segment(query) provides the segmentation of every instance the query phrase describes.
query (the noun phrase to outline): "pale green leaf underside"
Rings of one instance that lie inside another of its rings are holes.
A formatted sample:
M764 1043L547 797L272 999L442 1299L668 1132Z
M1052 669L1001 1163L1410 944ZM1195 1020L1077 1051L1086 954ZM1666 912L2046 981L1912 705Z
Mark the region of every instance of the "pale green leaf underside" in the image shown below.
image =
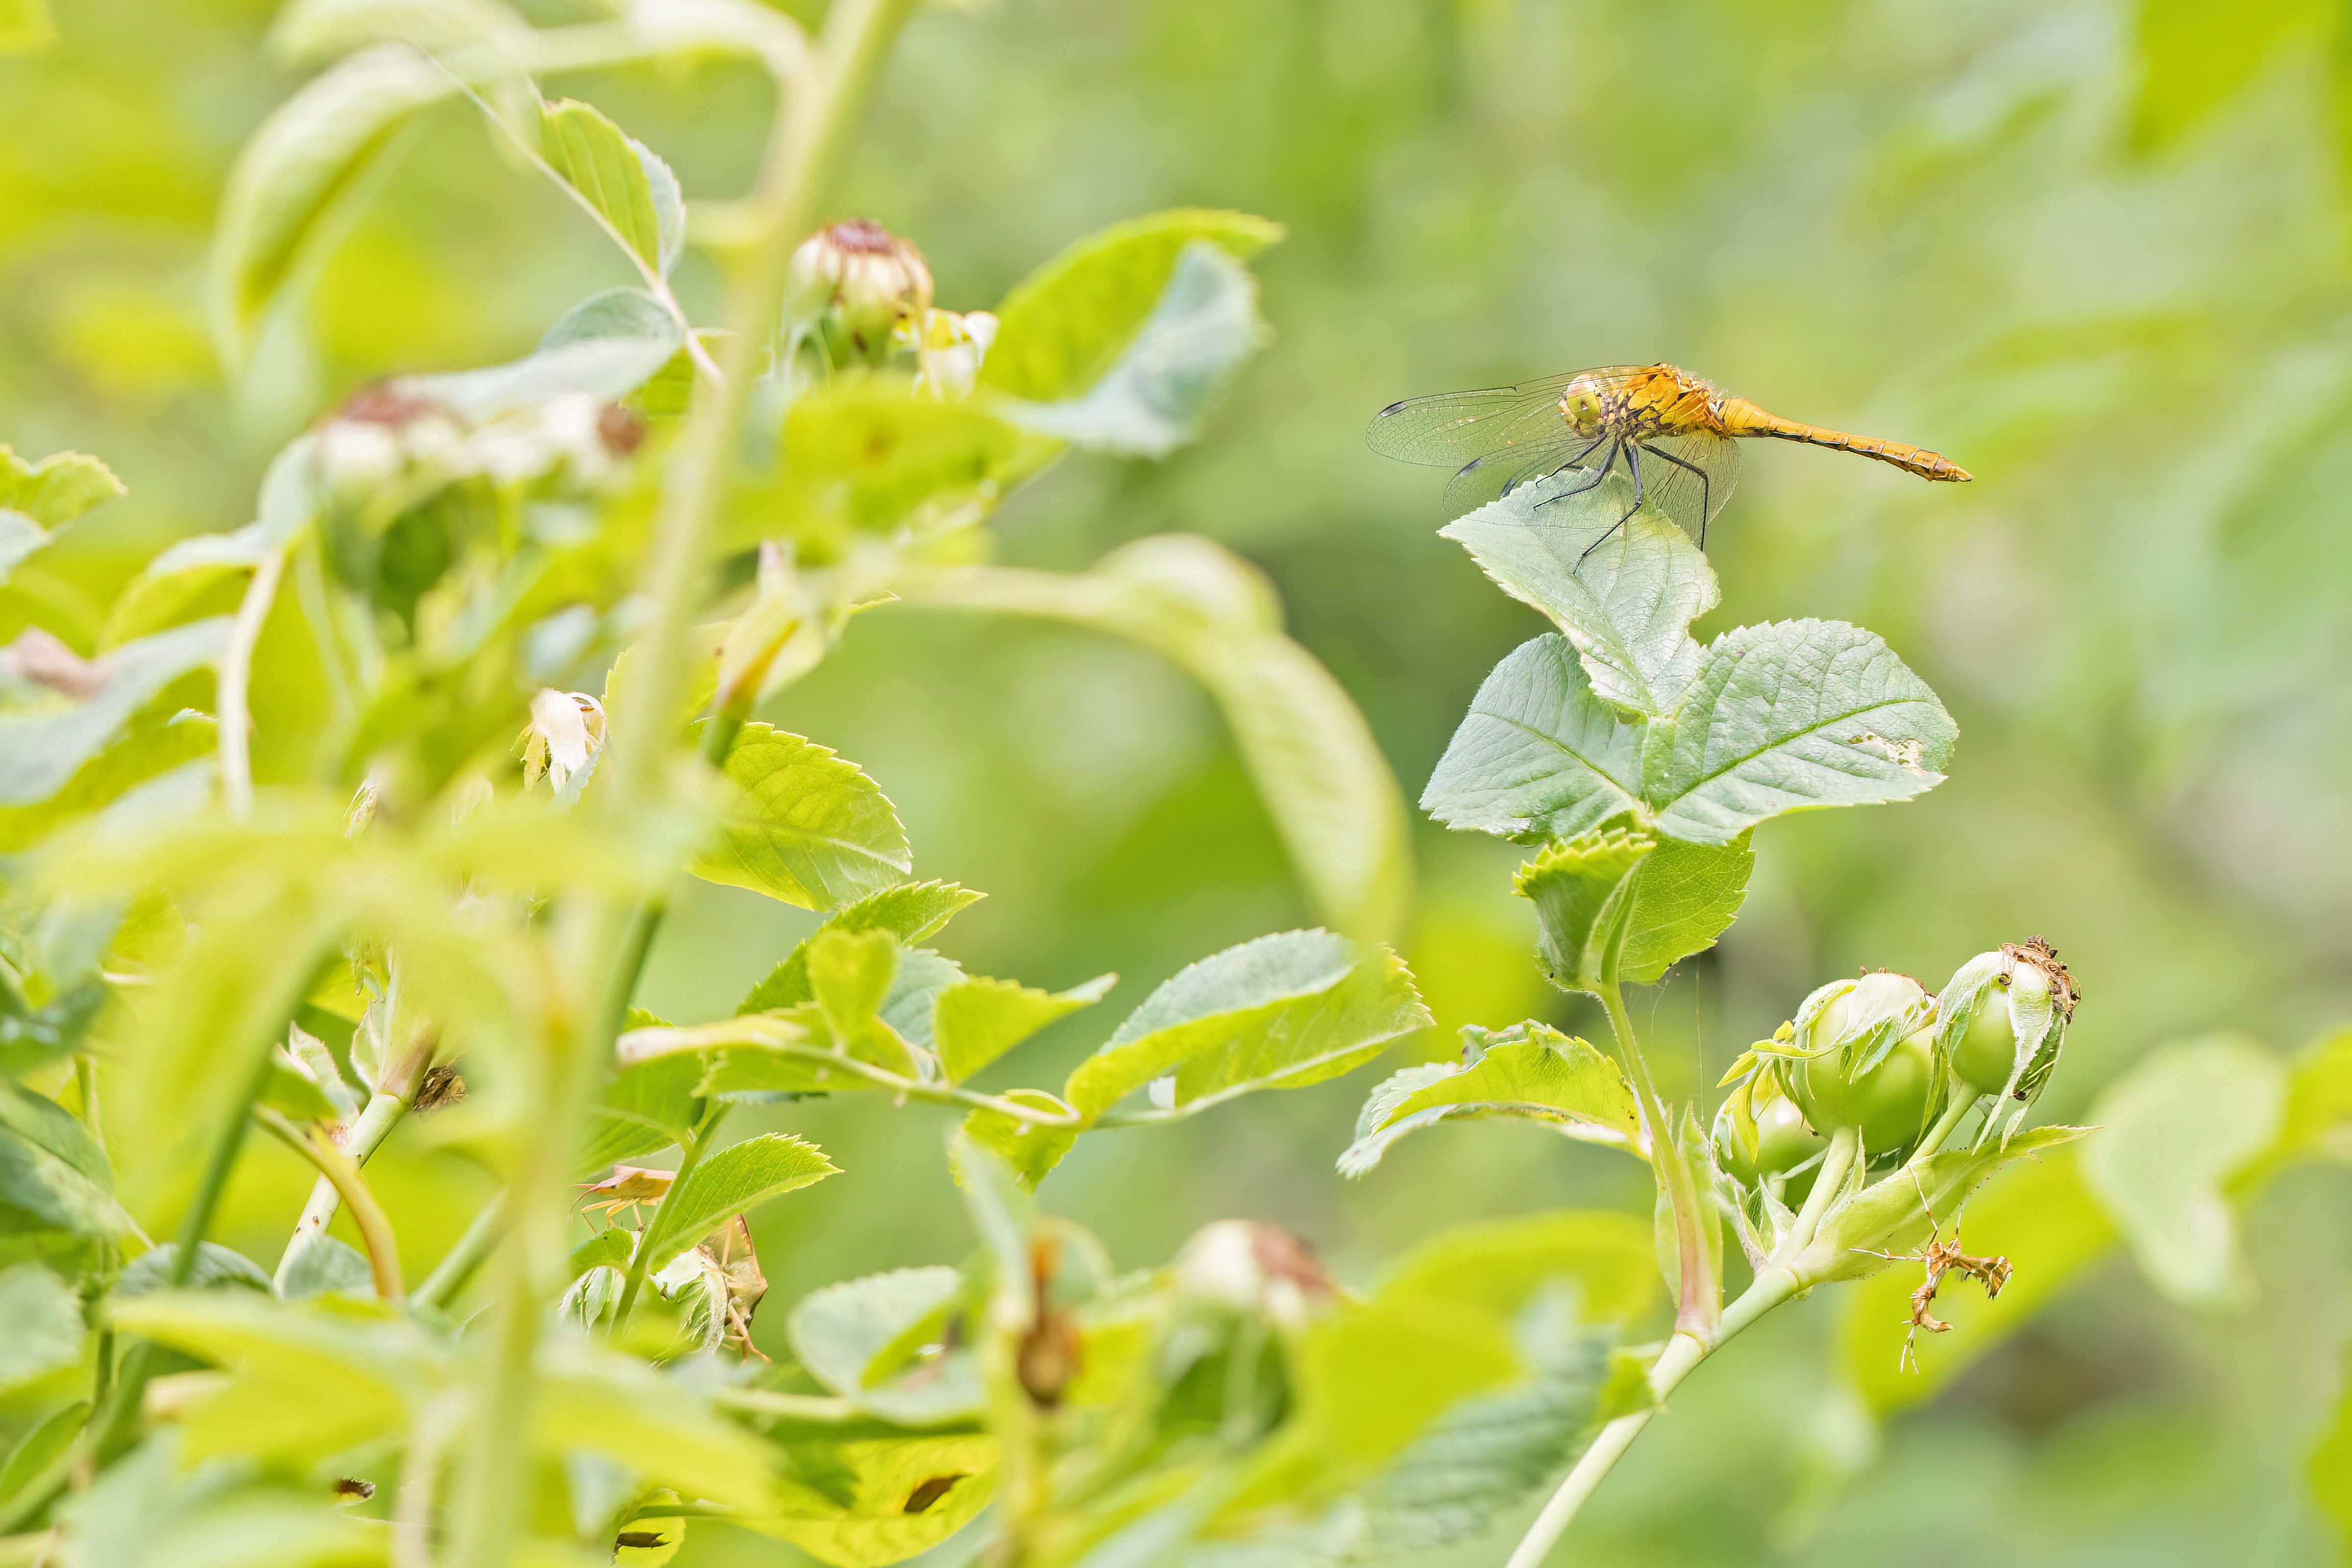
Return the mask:
M40 1263L26 1262L0 1272L0 1322L7 1326L0 1337L0 1391L79 1362L85 1331L79 1295Z
M1640 1117L1631 1088L1614 1060L1582 1038L1566 1037L1542 1025L1529 1025L1528 1038L1489 1044L1475 1059L1463 1064L1433 1064L1402 1069L1373 1091L1359 1121L1356 1139L1338 1162L1341 1174L1359 1177L1372 1168L1399 1137L1454 1119L1506 1118L1549 1123L1572 1137L1638 1151Z
M1640 807L1640 739L1594 691L1571 643L1556 633L1520 645L1489 674L1433 773L1420 805L1446 826L1518 837L1571 837Z
M900 881L911 868L908 841L893 807L868 776L824 747L760 723L747 724L728 758L725 773L740 793L724 826L723 842L696 859L693 872L707 880L749 889L805 909L832 910Z
M70 523L93 509L125 494L127 489L101 460L79 452L58 452L29 464L4 444L0 444L0 512L14 512L44 531L53 531Z

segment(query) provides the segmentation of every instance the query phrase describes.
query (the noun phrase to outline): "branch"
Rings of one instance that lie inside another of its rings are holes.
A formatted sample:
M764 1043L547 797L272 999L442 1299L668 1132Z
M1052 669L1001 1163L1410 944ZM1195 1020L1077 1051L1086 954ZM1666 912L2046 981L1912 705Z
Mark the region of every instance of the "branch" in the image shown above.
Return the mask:
M347 1204L361 1233L378 1298L394 1304L402 1300L403 1291L395 1240L391 1223L365 1184L356 1162L314 1128L307 1134L273 1108L257 1104L249 1109L253 1120L314 1165Z

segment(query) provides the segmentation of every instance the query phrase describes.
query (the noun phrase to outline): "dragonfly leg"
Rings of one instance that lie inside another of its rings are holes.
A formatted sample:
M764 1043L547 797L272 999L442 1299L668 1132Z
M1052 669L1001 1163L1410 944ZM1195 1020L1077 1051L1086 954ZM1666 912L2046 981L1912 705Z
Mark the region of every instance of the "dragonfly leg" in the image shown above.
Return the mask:
M1629 442L1617 448L1623 454L1634 484L1633 500L1612 527L1584 549L1579 557L1578 566L1596 549L1621 530L1641 506L1643 499L1643 481L1638 457L1639 444Z
M1603 459L1589 479L1535 502L1537 508L1589 490L1603 481L1613 466L1617 453L1613 448ZM1603 437L1559 466L1528 483L1536 483L1556 477L1572 468L1583 467L1591 454L1608 442L1609 437Z
M1703 551L1710 510L1710 479L1705 469L1656 447L1643 444L1641 449L1652 456L1696 476L1701 487L1701 522L1697 542Z

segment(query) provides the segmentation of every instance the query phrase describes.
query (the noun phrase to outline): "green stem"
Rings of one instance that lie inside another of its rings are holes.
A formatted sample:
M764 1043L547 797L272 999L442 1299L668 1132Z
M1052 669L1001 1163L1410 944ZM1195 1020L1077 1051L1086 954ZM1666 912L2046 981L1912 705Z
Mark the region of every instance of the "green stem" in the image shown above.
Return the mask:
M1916 1167L1930 1160L1975 1108L1979 1097L1956 1081L1951 1087L1952 1101L1916 1147L1907 1164Z
M1727 1307L1711 1335L1704 1337L1677 1331L1652 1367L1649 1379L1654 1402L1648 1407L1606 1424L1566 1476L1507 1560L1507 1568L1538 1568L1561 1539L1580 1508L1662 1407L1665 1399L1701 1362L1769 1310L1789 1300L1800 1289L1795 1276L1785 1268L1769 1265L1744 1293Z
M650 1259L657 1246L669 1239L674 1205L667 1201L656 1206L655 1215L641 1233L632 1257L614 1320L614 1330L616 1333L626 1326L646 1277ZM678 1197L715 1141L716 1133L730 1105L724 1100L715 1103L700 1121L690 1141L684 1145L681 1160L668 1190L669 1197Z
M383 1085L343 1134L340 1148L356 1165L365 1164L410 1108L436 1054L439 1032L429 1027L417 1031L406 1051L384 1076ZM299 1243L309 1235L327 1228L341 1205L342 1196L334 1182L322 1173L316 1184L281 1258L275 1280L281 1289Z
M320 1135L309 1135L271 1107L255 1104L250 1112L256 1122L312 1164L347 1204L362 1237L376 1293L383 1301L398 1303L404 1295L394 1231L389 1219L364 1183L356 1162Z
M408 1299L412 1304L444 1310L489 1254L503 1226L505 1204L502 1194L486 1203L462 1235Z
M232 820L243 821L249 816L252 804L249 690L253 654L273 604L288 557L282 546L263 555L236 614L227 642L216 664L217 752L224 803Z
M1848 1127L1834 1131L1806 1200L1791 1228L1774 1249L1777 1258L1784 1260L1794 1257L1810 1244L1822 1219L1843 1187L1861 1150L1859 1129Z
M1652 1166L1666 1187L1668 1201L1675 1221L1679 1291L1676 1311L1676 1332L1704 1338L1712 1333L1720 1312L1719 1291L1698 1227L1713 1218L1700 1208L1698 1194L1672 1122L1666 1117L1614 977L1613 963L1599 992L1614 1036L1635 1088L1648 1135Z

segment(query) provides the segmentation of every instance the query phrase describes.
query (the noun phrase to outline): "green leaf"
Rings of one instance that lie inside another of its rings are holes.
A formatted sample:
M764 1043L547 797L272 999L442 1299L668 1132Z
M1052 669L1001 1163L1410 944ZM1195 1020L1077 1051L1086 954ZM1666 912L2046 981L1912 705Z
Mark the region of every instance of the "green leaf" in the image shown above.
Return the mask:
M294 0L278 14L266 42L273 57L291 66L318 65L376 43L405 43L432 55L511 39L526 26L520 15L496 0Z
M1242 363L1267 343L1272 334L1258 313L1256 282L1250 270L1211 242L1193 241L1184 247L1156 304L1124 352L1080 394L1054 403L1009 403L1007 415L1022 426L1090 449L1160 459L1196 437L1213 404Z
M324 1297L339 1297L366 1300L374 1299L375 1291L371 1263L362 1253L322 1231L309 1231L289 1243L288 1258L282 1263L278 1293L287 1301L301 1301Z
M84 1399L59 1406L25 1434L0 1466L0 1508L8 1508L17 1500L25 1487L69 1450L92 1410L91 1403Z
M824 559L842 552L852 535L900 534L920 539L985 517L1000 497L1049 456L1053 445L971 402L948 402L919 391L903 376L843 376L796 397L783 420L781 458L773 482L748 489L732 509L727 539L742 549L767 538L796 538Z
M2162 1046L2107 1088L2092 1109L2101 1136L2085 1147L2080 1161L2087 1187L2111 1215L2151 1282L2171 1300L2202 1308L2243 1303L2252 1294L2252 1279L2238 1242L2236 1218L2224 1192L2231 1179L2272 1146L2281 1128L2288 1096L2288 1073L2276 1054L2243 1035L2216 1035Z
M1643 743L1643 795L1654 809L1656 828L1665 836L1707 844L1728 844L1752 825L1790 810L1903 800L1939 784L1957 739L1957 728L1934 694L1874 634L1843 623L1803 620L1738 628L1715 641L1672 718L1652 725Z
M1000 330L980 371L980 384L1006 395L1038 404L1066 399L1097 381L1137 336L1165 292L1185 247L1205 240L1235 258L1246 258L1283 237L1281 226L1240 213L1183 208L1116 225L1079 242L1041 267L1009 293L998 309Z
M948 1079L961 1083L1048 1025L1099 1001L1116 983L1116 975L1105 974L1069 990L1055 994L1003 980L971 977L940 992L932 1008L933 1047Z
M682 250L685 236L685 206L679 184L668 165L591 105L573 100L561 100L541 108L541 129L542 153L551 166L654 278L666 277Z
M1074 1147L1081 1129L1076 1124L1040 1124L989 1109L973 1110L963 1124L962 1131L972 1142L994 1154L1012 1170L1023 1189L1031 1193ZM1056 1096L1040 1089L1018 1088L1005 1091L1002 1098L1034 1110L1075 1117L1075 1109Z
M46 1226L92 1238L110 1239L135 1234L136 1226L113 1196L112 1180L105 1156L78 1119L56 1102L16 1082L0 1080L0 1231Z
M1520 867L1514 879L1514 892L1536 905L1539 935L1538 955L1548 977L1563 989L1598 993L1611 979L1637 871L1657 847L1649 835L1610 828L1554 843Z
M117 647L92 663L93 691L88 698L53 707L0 713L0 806L27 805L45 801L67 785L143 706L180 677L210 664L226 643L229 623L226 617L194 623Z
M1524 487L1452 522L1440 534L1465 545L1484 571L1507 592L1547 615L1568 637L1580 655L1592 691L1604 701L1648 716L1669 712L1698 668L1701 651L1688 633L1689 624L1720 600L1717 579L1704 554L1680 528L1644 509L1625 521L1616 498L1596 490L1538 504L1538 487Z
M126 488L100 459L77 452L58 452L29 464L5 444L0 444L0 511L15 512L46 531L58 530L100 506L128 493Z
M808 972L816 1006L835 1048L903 1076L914 1076L920 1070L905 1039L878 1016L900 977L900 951L895 936L885 931L870 931L854 933L828 930L812 937L808 948Z
M620 1461L635 1472L643 1483L738 1509L755 1510L767 1505L772 1494L772 1451L743 1429L714 1414L688 1385L630 1357L571 1340L551 1341L533 1392L532 1415L538 1446L548 1454L583 1447Z
M1302 1086L1343 1072L1379 1052L1389 1041L1427 1026L1429 1017L1402 964L1382 948L1366 952L1328 931L1302 931L1259 938L1190 966L1158 988L1068 1079L1062 1098L1092 1119L1156 1077L1177 1072L1176 1104L1205 1103L1259 1088Z
M0 806L0 854L16 854L34 847L65 826L112 804L137 787L190 763L211 758L217 747L216 727L212 718L188 710L171 715L151 713L135 719L118 738L84 762L63 785L35 805Z
M2352 1381L2347 1383L2330 1426L2313 1450L2308 1462L2308 1475L2315 1501L2348 1552L2352 1551Z
M1927 1240L1933 1226L1928 1211L1947 1225L1976 1186L2006 1163L2073 1142L2091 1130L2084 1127L2054 1126L2027 1130L2006 1143L1948 1152L1882 1176L1873 1184L1835 1203L1822 1218L1816 1239L1790 1266L1808 1287L1828 1281L1865 1279L1890 1267L1887 1258L1874 1254L1897 1254L1916 1249Z
M99 1568L313 1568L382 1561L383 1527L336 1504L323 1489L251 1479L252 1465L205 1465L194 1426L184 1421L179 1430L155 1430L135 1449L101 1471L87 1490L69 1499L58 1510L78 1564ZM297 1475L316 1460L271 1445L268 1454ZM300 1389L284 1391L289 1402L299 1402ZM260 1458L259 1447L240 1457Z
M871 893L836 910L751 990L736 1010L740 1015L791 1007L814 999L806 975L809 942L824 931L887 931L909 946L937 933L954 915L985 896L950 882L925 881L902 883Z
M691 1134L702 1110L698 1089L708 1065L698 1054L678 1051L624 1065L605 1086L597 1104L579 1168L585 1174L616 1163L631 1161L680 1142ZM633 1008L626 1026L630 1029L667 1026L653 1016Z
M1397 1139L1445 1120L1497 1118L1529 1121L1554 1126L1568 1136L1640 1153L1640 1114L1633 1090L1613 1058L1580 1037L1571 1037L1533 1020L1500 1033L1465 1028L1465 1058L1460 1064L1429 1064L1402 1069L1372 1091L1360 1117L1354 1142L1338 1161L1340 1173L1355 1178L1370 1170Z
M218 327L225 342L240 351L252 326L289 279L323 218L374 154L415 112L460 90L460 79L405 45L385 44L346 58L310 81L270 115L248 141L230 174L213 247L212 264Z
M660 1241L652 1245L647 1266L656 1270L698 1244L725 1222L767 1200L840 1173L816 1147L794 1136L769 1132L725 1147L708 1156L688 1177L676 1184L661 1205Z
M1968 1287L1939 1292L1935 1312L1954 1327L1921 1347L1916 1373L1903 1364L1911 1295L1923 1278L1917 1268L1890 1268L1841 1292L1835 1354L1844 1374L1874 1415L1885 1416L1930 1399L1975 1361L2024 1326L2116 1244L2116 1228L2083 1180L2080 1146L2064 1146L1998 1173L1968 1204L1965 1230L1971 1251L2004 1254L2015 1267L2011 1279L1996 1301ZM1958 1212L1939 1203L1936 1212L1949 1239Z
M196 1262L184 1289L201 1289L237 1287L272 1295L274 1289L269 1274L242 1254L219 1244L208 1242L200 1244ZM111 1300L121 1301L171 1289L167 1283L177 1244L166 1243L142 1255L119 1276L110 1293Z
M725 773L740 793L724 827L724 843L697 858L692 868L703 879L748 889L803 908L832 910L901 880L912 867L906 835L890 803L866 774L826 748L761 723L747 723L726 761Z
M47 0L0 0L0 55L39 53L53 46L57 36Z
M1262 572L1210 540L1172 534L1137 541L1108 554L1092 571L1073 575L997 568L972 568L940 574L912 590L925 602L1052 618L1121 636L1158 652L1200 680L1217 701L1296 868L1328 923L1362 941L1388 940L1402 929L1411 898L1411 858L1403 801L1369 727L1344 689L1305 649L1282 634L1280 603Z
M0 1323L6 1323L6 1332L0 1335L0 1389L5 1389L79 1362L85 1331L79 1295L41 1264L27 1261L0 1272Z
M1726 846L1706 845L1664 838L1634 871L1632 906L1619 963L1620 978L1635 984L1654 984L1675 962L1710 948L1732 922L1742 906L1755 862L1748 835L1743 834Z
M784 1482L781 1504L773 1512L738 1521L746 1528L782 1539L831 1568L877 1568L910 1558L961 1530L995 1494L999 1445L992 1436L971 1435L866 1439L795 1447L794 1471Z
M2272 1149L2240 1183L2261 1178L2286 1162L2314 1157L2326 1157L2352 1163L2352 1028L2323 1037L2291 1061L2287 1100L2279 1134Z
M620 401L662 370L679 351L684 336L676 318L649 295L634 289L614 289L590 297L551 325L531 354L504 364L441 374L404 377L395 384L400 392L436 403L469 424L479 425L560 396L587 397L600 404Z
M1299 1362L1297 1414L1257 1459L1234 1509L1244 1513L1273 1503L1327 1498L1367 1479L1461 1402L1517 1384L1528 1369L1518 1330L1531 1303L1547 1294L1576 1321L1610 1324L1633 1318L1656 1298L1648 1225L1625 1215L1570 1213L1481 1223L1442 1233L1407 1255L1368 1301L1349 1304L1310 1329Z
M963 1277L953 1268L933 1267L897 1270L823 1288L795 1303L787 1320L787 1337L801 1364L826 1388L885 1419L908 1426L928 1425L972 1415L980 1409L983 1397L974 1356L969 1346L952 1344L948 1321L963 1302Z
M1517 838L1575 837L1639 807L1642 732L1622 723L1613 710L1592 691L1584 666L1567 638L1549 633L1520 646L1490 672L1433 774L1420 805L1444 826Z
M49 535L30 519L13 511L0 509L0 584L5 584L16 566L49 543Z
M271 548L261 524L256 523L228 533L204 534L178 541L152 559L119 593L109 613L100 639L100 647L110 648L179 624L203 610L224 615L234 608L252 571Z

